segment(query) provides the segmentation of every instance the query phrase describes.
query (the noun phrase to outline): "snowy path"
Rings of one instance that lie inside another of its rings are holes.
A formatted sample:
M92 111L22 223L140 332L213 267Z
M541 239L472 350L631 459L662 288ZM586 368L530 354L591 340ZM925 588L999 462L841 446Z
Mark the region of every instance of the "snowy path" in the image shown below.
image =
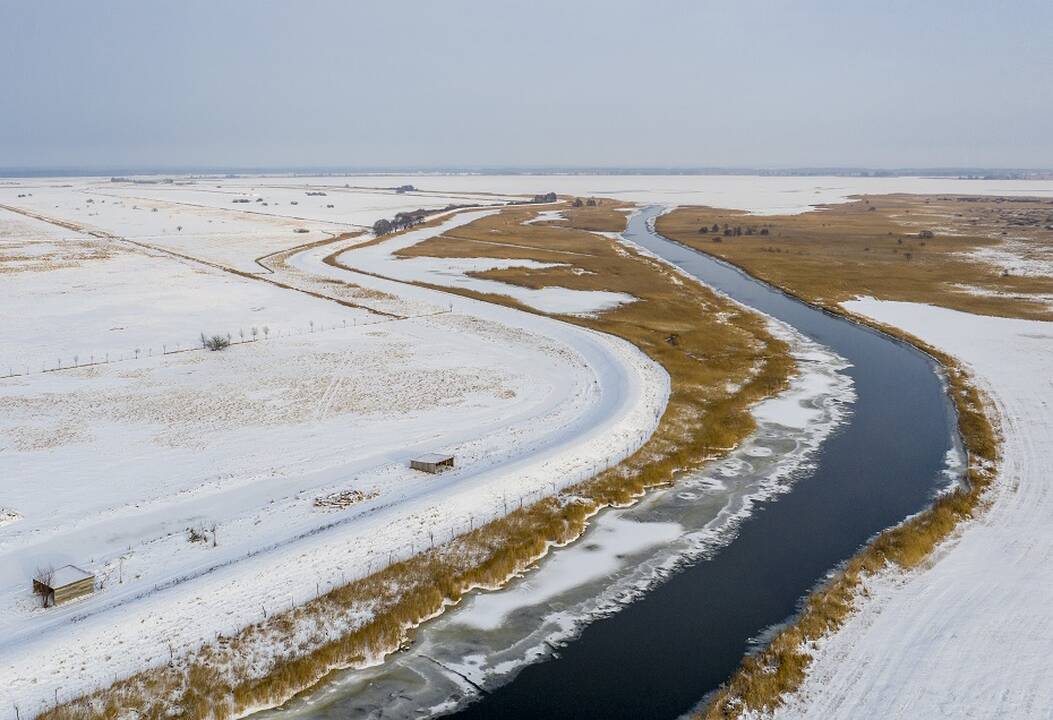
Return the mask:
M868 299L844 304L850 310L905 330L960 359L991 398L1004 436L1004 460L1000 475L988 493L991 509L962 527L956 537L939 549L930 566L904 577L889 573L866 584L870 595L840 631L823 641L802 690L775 716L779 718L1014 718L1053 718L1053 669L1049 666L1053 638L1053 358L1053 325L1040 322L975 316L930 306Z

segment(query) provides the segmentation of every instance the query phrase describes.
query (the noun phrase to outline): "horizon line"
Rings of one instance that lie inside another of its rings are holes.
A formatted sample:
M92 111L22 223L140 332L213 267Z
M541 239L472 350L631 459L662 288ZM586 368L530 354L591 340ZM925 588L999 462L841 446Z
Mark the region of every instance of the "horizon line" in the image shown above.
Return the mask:
M1038 167L960 166L918 166L884 167L841 165L793 166L601 166L577 165L411 166L297 165L160 165L98 165L0 166L0 177L9 178L148 176L179 175L257 175L276 174L299 175L510 175L757 175L780 176L821 175L905 176L928 175L943 176L982 175L1053 176L1053 168Z

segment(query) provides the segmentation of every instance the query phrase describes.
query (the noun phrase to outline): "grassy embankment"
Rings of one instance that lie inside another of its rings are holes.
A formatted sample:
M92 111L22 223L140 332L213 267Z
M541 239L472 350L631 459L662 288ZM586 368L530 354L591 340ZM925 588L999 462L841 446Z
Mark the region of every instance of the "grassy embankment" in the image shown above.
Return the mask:
M1033 294L1053 291L1053 279L1040 277L1018 277L960 254L965 251L998 245L1003 235L1031 237L1035 254L1043 252L1053 235L1042 227L1041 218L1053 211L1046 203L948 198L885 196L795 216L762 218L707 208L683 208L659 219L658 228L666 236L723 258L805 300L849 316L837 303L864 294L884 299L931 303L971 313L1051 320L1049 307ZM906 570L920 566L961 521L979 512L999 458L1000 438L985 412L986 404L965 371L950 357L897 329L852 316L918 346L936 358L946 370L950 395L957 408L959 429L970 457L964 486L937 499L929 509L878 536L851 559L830 581L807 597L795 621L778 633L765 650L744 659L741 668L715 695L700 717L710 720L737 718L744 709L769 711L780 705L782 696L800 687L810 662L809 644L840 627L852 610L866 576L891 566ZM753 235L723 236L724 224L754 228ZM992 294L976 295L963 291L964 285ZM917 236L926 229L934 234L932 238ZM710 233L699 233L702 224L711 227ZM719 225L719 236L712 233L712 224Z
M528 258L567 264L542 271L509 270L498 273L503 281L629 292L639 299L593 318L569 317L565 320L626 338L666 368L671 378L671 399L655 433L640 450L620 464L553 497L515 511L450 542L331 591L305 605L271 617L193 654L118 682L108 688L42 714L43 720L84 720L90 718L224 718L282 701L322 679L332 669L364 663L400 647L415 626L476 587L494 587L528 568L552 546L568 542L581 534L588 518L606 506L629 504L648 488L672 482L675 473L727 452L754 428L749 405L785 387L794 366L785 344L770 335L763 320L656 262L575 226L619 231L624 225L624 215L605 202L602 207L566 211L570 219L556 224L521 225L538 210L517 206L411 249L417 253ZM351 631L334 631L335 619L366 611L371 615ZM516 306L508 297L490 297L493 301ZM276 659L269 653L282 648L285 654Z
M812 212L788 216L752 216L742 212L704 208L684 208L662 217L658 222L661 228L676 239L747 269L751 274L806 299L833 308L840 302L862 296L933 304L975 314L1053 320L1053 309L1037 295L1053 296L1053 277L1004 272L998 267L969 255L971 251L996 249L1008 240L1021 257L1053 261L1053 216L1053 201L945 196L875 195L856 202L823 206ZM724 226L742 228L742 236L724 236ZM711 228L707 234L698 232L704 226ZM934 237L918 237L928 230Z

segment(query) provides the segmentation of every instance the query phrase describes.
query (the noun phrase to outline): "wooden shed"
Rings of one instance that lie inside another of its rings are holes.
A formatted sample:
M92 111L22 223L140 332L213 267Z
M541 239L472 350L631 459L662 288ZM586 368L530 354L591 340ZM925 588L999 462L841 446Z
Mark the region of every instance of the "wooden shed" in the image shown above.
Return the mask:
M34 591L45 598L45 607L62 603L94 592L95 575L73 565L67 565L55 570L47 577L33 580Z
M427 453L411 460L410 467L417 470L432 473L438 473L454 467L454 455L435 453Z

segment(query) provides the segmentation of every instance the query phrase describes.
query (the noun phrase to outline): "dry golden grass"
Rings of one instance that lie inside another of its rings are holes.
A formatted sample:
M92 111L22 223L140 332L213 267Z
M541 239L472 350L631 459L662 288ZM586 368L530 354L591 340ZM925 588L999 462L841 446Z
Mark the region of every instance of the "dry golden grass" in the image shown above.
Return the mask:
M725 259L803 299L845 315L838 302L863 294L880 298L930 303L974 313L1049 319L1049 310L1026 295L1050 291L1048 278L1010 278L984 264L960 257L958 253L999 241L991 236L1011 219L1047 213L1046 206L1036 201L1014 203L1008 215L998 201L887 196L785 218L757 218L738 213L695 208L680 209L659 220L658 228L664 235ZM865 576L891 566L910 569L926 561L933 549L950 535L959 522L978 513L998 460L1000 441L985 411L985 402L957 361L899 330L854 317L920 347L941 362L948 378L950 395L957 408L959 430L969 454L965 486L936 500L929 509L883 533L852 558L838 574L808 597L794 622L779 632L765 650L744 659L740 668L698 716L710 720L738 718L744 710L769 711L781 705L783 695L799 688L811 660L809 644L839 627L851 612ZM982 298L959 293L954 286L962 282L1022 297ZM725 221L732 227L769 227L769 235L723 236ZM1027 226L1038 251L1050 240L1048 230ZM699 234L701 224L719 223L721 242L713 242L713 233ZM917 238L918 231L932 229L934 238ZM909 261L901 257L905 247L917 254ZM948 237L948 230L963 234Z
M662 263L616 247L612 242L575 228L574 224L616 226L625 216L607 206L572 212L563 227L521 226L537 209L514 208L456 230L464 239L439 238L424 245L431 252L471 252L492 257L503 249L489 244L481 254L477 238L507 243L507 252L541 261L558 256L593 274L561 276L561 284L631 292L639 301L593 318L567 319L632 340L668 370L672 383L671 399L654 436L628 460L560 494L513 512L451 542L328 593L302 607L272 617L228 640L167 666L152 669L42 715L42 720L89 720L127 716L160 718L168 707L173 717L197 720L230 716L254 707L277 704L322 679L331 669L351 666L400 647L414 627L475 587L496 587L534 563L551 546L567 543L580 535L588 518L606 506L629 504L649 487L671 482L676 472L728 451L754 428L749 405L785 387L794 364L784 343L769 335L762 319L735 306L700 285L683 280ZM351 632L332 637L320 632L303 646L303 629L368 607L374 618ZM252 664L253 647L289 647L289 654L261 669ZM508 282L533 282L529 272L502 276ZM508 297L490 298L514 306Z
M965 256L971 250L996 247L1009 237L1029 256L1051 261L1053 256L1053 208L1050 200L931 196L890 195L873 196L851 203L830 205L801 215L764 217L710 208L681 208L659 218L657 228L667 236L741 266L759 278L811 300L830 305L859 296L928 303L977 314L1053 320L1051 306L1035 295L1053 295L1053 277L1005 275L999 267ZM724 225L754 230L752 235L723 236ZM719 232L699 233L701 226L719 225ZM965 288L974 288L994 296L972 294ZM918 236L927 230L934 235L930 238Z

